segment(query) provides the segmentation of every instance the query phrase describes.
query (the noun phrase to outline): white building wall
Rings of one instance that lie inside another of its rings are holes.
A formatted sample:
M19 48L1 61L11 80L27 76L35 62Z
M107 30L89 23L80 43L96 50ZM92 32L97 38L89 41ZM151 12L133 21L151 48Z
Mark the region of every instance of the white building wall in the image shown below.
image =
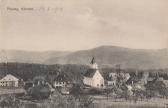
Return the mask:
M66 86L66 82L59 82L55 81L53 85L55 88L58 87L65 87Z
M14 86L17 87L18 87L18 81L15 81L15 82Z
M104 79L98 70L97 70L94 75L93 78L85 77L84 76L83 83L86 85L88 85L92 87L100 88L104 87Z
M5 77L0 80L0 86L13 87L18 87L19 79L18 79L12 75L10 74L6 75Z
M0 86L7 87L18 87L18 81L0 81Z
M93 86L93 83L92 78L84 77L83 83L86 85Z
M91 68L94 69L98 69L98 67L97 63L95 63L91 65Z
M98 70L97 70L94 76L93 77L93 87L101 88L104 87L104 79Z

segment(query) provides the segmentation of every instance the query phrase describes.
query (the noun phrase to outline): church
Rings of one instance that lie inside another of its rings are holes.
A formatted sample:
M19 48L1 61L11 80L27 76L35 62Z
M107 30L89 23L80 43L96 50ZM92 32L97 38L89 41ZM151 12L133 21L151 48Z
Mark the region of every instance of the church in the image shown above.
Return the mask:
M85 74L84 73L84 77L83 81L84 85L96 88L103 88L104 86L104 79L99 70L98 67L97 63L95 62L95 58L93 57L90 64L90 66L91 64L90 69L89 68Z

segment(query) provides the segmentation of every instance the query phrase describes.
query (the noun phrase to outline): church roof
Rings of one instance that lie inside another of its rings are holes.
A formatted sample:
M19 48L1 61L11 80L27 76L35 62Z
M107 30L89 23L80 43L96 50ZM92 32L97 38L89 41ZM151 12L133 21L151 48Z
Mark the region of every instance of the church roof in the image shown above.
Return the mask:
M97 63L96 62L94 57L93 57L90 63L91 64Z
M86 73L84 75L85 77L89 77L92 78L96 72L98 70L96 69L88 69Z

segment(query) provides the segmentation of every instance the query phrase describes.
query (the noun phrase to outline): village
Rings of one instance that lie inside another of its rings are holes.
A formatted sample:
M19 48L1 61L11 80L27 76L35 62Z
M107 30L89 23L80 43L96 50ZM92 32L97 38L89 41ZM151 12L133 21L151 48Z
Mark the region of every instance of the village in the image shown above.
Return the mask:
M80 104L75 107L82 105L86 107L91 108L95 107L94 103L99 102L98 100L112 100L111 104L118 101L122 101L124 102L129 101L135 104L139 102L148 101L154 98L163 99L167 99L168 95L168 77L159 75L158 71L152 74L148 72L138 72L138 71L131 73L124 72L120 67L120 65L117 65L115 70L105 75L101 72L94 56L91 60L89 68L83 75L82 83L72 81L72 80L66 73L62 72L57 72L57 77L52 80L52 82L48 82L46 77L42 76L36 76L31 80L25 81L21 78L11 74L7 74L0 79L0 93L1 97L7 96L11 95L22 101L24 100L34 102L38 102L44 100L52 100L54 96L59 96L59 101L63 98L69 100L74 100L75 104L77 102ZM5 105L3 99L1 98L0 105ZM161 106L165 106L167 102L163 102Z

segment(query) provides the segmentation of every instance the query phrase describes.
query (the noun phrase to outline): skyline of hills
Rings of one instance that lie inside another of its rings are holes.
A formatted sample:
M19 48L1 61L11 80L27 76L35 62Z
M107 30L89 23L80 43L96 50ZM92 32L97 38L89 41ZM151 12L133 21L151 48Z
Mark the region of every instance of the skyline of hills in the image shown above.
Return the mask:
M143 69L152 68L167 68L168 66L168 50L166 49L132 49L123 47L113 46L101 46L92 49L75 51L74 52L64 51L48 51L40 52L32 51L12 50L6 50L0 51L0 62L10 62L29 63L49 64L84 64L89 65L90 61L93 56L96 58L96 61L100 67L113 67L117 64L121 64L122 68L145 68Z

